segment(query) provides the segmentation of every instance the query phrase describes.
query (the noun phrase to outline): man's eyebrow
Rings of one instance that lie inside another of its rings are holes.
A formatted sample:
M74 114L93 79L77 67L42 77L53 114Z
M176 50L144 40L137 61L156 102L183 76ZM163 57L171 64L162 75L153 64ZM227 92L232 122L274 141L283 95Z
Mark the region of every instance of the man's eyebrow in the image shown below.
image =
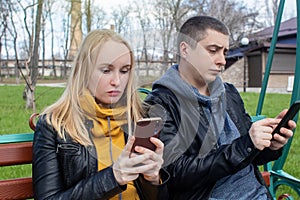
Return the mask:
M211 44L206 47L212 47L223 48L224 46L216 44Z
M230 50L228 49L230 48L227 48L222 45L215 44L211 44L206 47L215 47L219 49L225 48L223 49L226 51Z

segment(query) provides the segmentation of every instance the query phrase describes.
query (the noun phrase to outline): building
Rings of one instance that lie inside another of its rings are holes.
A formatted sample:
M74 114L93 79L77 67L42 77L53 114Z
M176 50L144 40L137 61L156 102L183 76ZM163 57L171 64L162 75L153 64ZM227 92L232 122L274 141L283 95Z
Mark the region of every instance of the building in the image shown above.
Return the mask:
M297 26L297 18L295 17L281 23L272 64L269 77L268 88L285 88L288 90L292 90L293 80L295 68L296 60L296 48ZM242 57L246 58L245 67L246 71L244 79L247 87L261 87L263 78L266 68L267 60L273 35L274 26L272 26L260 31L253 34L249 36L250 43L246 46L241 46L237 48L232 49L229 54L228 58L228 63L232 63Z

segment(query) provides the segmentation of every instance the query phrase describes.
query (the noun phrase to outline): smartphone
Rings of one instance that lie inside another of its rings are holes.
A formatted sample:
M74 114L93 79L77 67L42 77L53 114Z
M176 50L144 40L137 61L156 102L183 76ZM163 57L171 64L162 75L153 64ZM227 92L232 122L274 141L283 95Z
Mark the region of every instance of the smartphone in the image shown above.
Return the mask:
M300 108L300 100L297 101L295 101L291 106L288 111L285 115L281 120L280 122L273 131L272 134L273 136L276 132L277 133L281 134L280 133L279 131L281 127L286 127L286 128L290 127L288 125L288 121L293 119L294 117L298 112Z
M143 118L137 121L137 122L134 133L135 139L135 141L132 147L131 152L135 152L134 150L135 146L141 146L149 149L153 151L155 151L156 147L150 140L150 137L154 137L158 138L163 125L162 122L162 118L158 117L153 117L151 118Z

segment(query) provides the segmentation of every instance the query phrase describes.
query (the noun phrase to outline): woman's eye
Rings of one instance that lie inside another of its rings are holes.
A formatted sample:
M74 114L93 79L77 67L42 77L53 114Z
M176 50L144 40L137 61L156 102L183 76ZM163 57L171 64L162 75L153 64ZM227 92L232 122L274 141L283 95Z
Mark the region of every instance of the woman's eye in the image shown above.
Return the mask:
M125 74L129 72L130 70L130 68L128 67L124 68L123 68L119 71L124 74Z
M101 72L106 74L110 72L110 69L108 68L101 68L100 70Z

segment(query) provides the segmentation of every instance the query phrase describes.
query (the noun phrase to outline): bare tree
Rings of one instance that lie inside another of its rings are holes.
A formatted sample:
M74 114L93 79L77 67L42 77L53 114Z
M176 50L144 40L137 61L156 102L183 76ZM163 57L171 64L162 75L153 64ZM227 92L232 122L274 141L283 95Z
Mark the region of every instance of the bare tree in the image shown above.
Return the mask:
M141 29L142 39L142 49L141 53L140 58L144 58L145 63L145 67L147 68L146 72L146 76L149 76L148 63L149 62L148 55L148 50L147 46L148 46L149 37L147 37L147 33L149 32L151 20L150 20L149 16L151 9L145 0L141 1L134 1L134 7L135 5L134 12L136 13L138 22Z
M86 28L87 32L90 32L91 31L92 19L91 3L91 0L85 0L85 4L84 8L85 6L84 12L86 19Z
M41 25L41 21L43 9L43 0L38 0L36 13L36 17L34 31L34 39L33 52L29 63L30 73L30 88L26 87L26 108L32 108L34 113L36 111L35 104L35 96L34 98L35 88L38 76L38 71L39 63L38 65L39 59L39 51L40 37Z
M70 27L71 21L71 7L70 3L68 3L63 6L63 11L64 15L62 18L62 25L61 23L62 29L62 33L60 37L59 35L59 48L63 50L62 54L64 54L61 56L63 61L60 66L60 73L61 71L60 77L63 79L65 79L67 75L67 62L69 58L69 49L71 45L70 44L70 39L68 39L72 36Z
M167 63L169 60L170 49L173 49L170 47L172 36L172 34L176 33L178 30L181 22L187 14L191 11L191 7L189 6L189 2L184 0L157 0L155 1L155 5L156 11L155 9L154 15L159 27L161 36L161 40L163 48L163 61L165 62L163 71L165 71L168 67Z
M71 17L71 24L70 37L71 41L70 46L69 53L68 57L71 59L74 58L75 55L80 44L82 40L82 19L81 4L81 0L71 0L71 11L70 9Z
M50 26L51 38L51 55L52 65L53 73L54 77L57 77L55 61L54 46L54 31L52 15L53 15L52 10L53 4L54 6L54 1L52 0L47 0L44 5L45 5L45 9L44 9L47 14L48 12L48 15L47 15L49 19Z
M15 74L17 74L19 69L21 73L23 72L22 71L20 67L17 51L17 38L18 36L16 27L14 22L13 15L13 9L12 4L9 4L8 8L9 8L10 15L10 19L12 23L11 24L12 28L10 29L8 29L10 33L13 38L13 46L15 54L14 57L15 55L15 62L16 60L15 69ZM27 85L29 85L28 82L28 78L27 80L24 74L21 75L23 75L24 79L27 83ZM8 54L8 49L7 52Z
M41 47L42 53L41 51L42 57L42 67L41 65L42 69L41 77L42 79L44 78L45 68L45 61L46 45L46 38L45 34L46 30L46 23L47 15L50 14L46 11L45 10L42 14L41 31L42 36L41 39L41 43L42 49Z
M278 12L279 0L265 0L266 9L268 17L265 19L272 19L272 21L266 20L266 25L270 26L274 25L276 21L276 17Z
M256 20L259 14L258 11L254 11L250 9L244 4L239 1L235 0L207 0L197 1L189 0L193 3L196 13L202 15L207 15L215 17L225 23L228 27L231 32L231 44L237 44L244 35L251 33L251 31L256 30L262 26L262 24Z
M0 13L1 11L0 20L0 32L1 30L0 37L0 81L2 78L2 65L3 67L2 58L2 38L4 37L6 42L6 33L8 26L8 22L9 12L7 2L5 3L1 3L0 6ZM8 57L8 54L7 55Z
M127 30L130 25L128 20L128 16L129 16L131 9L132 11L131 5L121 6L120 4L117 8L112 11L112 15L114 23L114 30L118 33L123 33L127 31Z
M95 29L102 28L109 23L107 19L106 18L107 14L104 10L103 8L99 7L98 7L95 5L93 5L92 10L92 24L91 24Z

